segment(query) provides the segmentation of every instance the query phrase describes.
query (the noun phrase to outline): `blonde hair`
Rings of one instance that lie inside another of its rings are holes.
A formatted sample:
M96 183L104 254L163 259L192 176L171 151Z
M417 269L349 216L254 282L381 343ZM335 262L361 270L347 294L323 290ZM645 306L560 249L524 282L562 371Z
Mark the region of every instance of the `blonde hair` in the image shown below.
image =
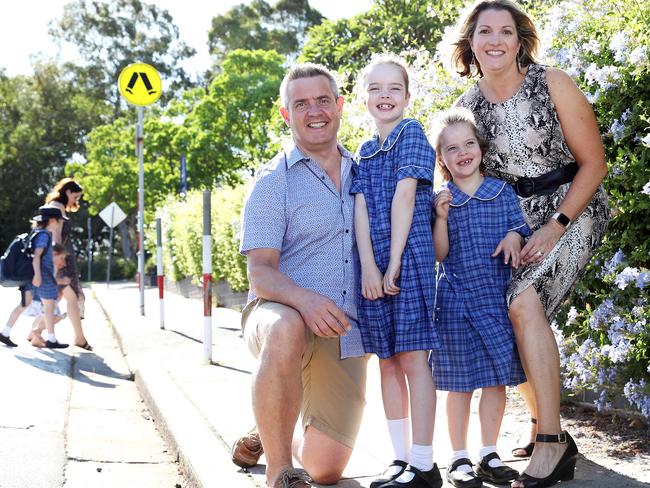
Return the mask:
M479 15L486 10L504 10L510 13L514 21L517 33L521 46L516 58L518 68L526 67L537 63L536 56L540 46L540 40L535 25L529 16L516 2L509 0L478 0L459 21L456 29L457 37L452 54L451 64L460 76L465 77L483 76L482 70L471 49L470 42L476 30ZM476 64L477 72L473 74L470 68L472 64Z
M475 121L474 115L466 108L459 107L450 109L437 115L432 126L431 135L436 155L436 165L444 181L450 181L453 179L442 158L441 141L444 130L449 127L454 125L465 124L471 128L478 142L482 154L486 153L488 146L487 142L481 135ZM483 161L481 161L479 168L482 174L484 170Z
M409 81L408 66L404 59L394 54L386 53L373 57L369 63L361 70L357 80L357 85L360 92L364 92L368 74L377 66L385 64L389 64L398 68L404 80L406 93L409 93Z

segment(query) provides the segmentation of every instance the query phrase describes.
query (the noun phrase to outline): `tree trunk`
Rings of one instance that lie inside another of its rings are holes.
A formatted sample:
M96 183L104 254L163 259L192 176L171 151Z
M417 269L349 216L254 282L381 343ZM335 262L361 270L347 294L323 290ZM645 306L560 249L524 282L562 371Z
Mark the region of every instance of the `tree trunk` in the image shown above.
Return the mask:
M128 223L129 219L128 218L121 222L118 226L118 232L119 232L122 249L122 253L125 259L131 260L134 259L134 253L131 245L131 241Z

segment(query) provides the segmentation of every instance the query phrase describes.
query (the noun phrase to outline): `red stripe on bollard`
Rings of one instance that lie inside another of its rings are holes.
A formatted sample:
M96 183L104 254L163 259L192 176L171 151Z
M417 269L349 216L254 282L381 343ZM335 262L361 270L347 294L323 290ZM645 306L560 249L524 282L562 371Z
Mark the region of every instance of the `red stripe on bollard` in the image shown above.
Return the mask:
M159 291L159 299L163 299L164 297L164 275L158 275L157 278L158 287Z
M204 306L204 317L211 317L212 313L212 274L203 274L203 284Z

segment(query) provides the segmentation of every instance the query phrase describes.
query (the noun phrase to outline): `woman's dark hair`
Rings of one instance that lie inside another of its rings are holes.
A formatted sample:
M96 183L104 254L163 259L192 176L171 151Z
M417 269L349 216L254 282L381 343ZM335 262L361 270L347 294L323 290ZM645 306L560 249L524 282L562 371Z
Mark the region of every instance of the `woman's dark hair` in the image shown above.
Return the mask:
M75 212L79 209L79 204L76 202L70 206L66 192L69 190L73 193L83 192L83 188L72 178L66 177L56 183L52 191L46 196L45 203L49 203L53 201L57 201L65 206L66 211Z
M483 72L470 47L470 42L476 30L479 15L486 10L504 10L510 13L514 21L518 38L521 44L517 57L518 68L526 67L537 63L536 56L540 46L540 42L536 27L529 16L516 2L509 0L480 0L471 7L457 25L457 40L453 43L455 47L452 53L451 63L461 77L483 77ZM476 72L472 73L471 64L476 64Z

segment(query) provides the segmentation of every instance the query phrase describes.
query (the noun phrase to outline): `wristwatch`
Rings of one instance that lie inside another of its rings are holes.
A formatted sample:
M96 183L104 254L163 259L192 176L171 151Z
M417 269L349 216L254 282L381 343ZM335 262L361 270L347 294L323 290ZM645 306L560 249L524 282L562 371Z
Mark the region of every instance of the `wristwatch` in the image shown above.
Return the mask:
M556 220L559 224L566 228L571 222L571 220L564 214L560 212L555 212L551 218Z

